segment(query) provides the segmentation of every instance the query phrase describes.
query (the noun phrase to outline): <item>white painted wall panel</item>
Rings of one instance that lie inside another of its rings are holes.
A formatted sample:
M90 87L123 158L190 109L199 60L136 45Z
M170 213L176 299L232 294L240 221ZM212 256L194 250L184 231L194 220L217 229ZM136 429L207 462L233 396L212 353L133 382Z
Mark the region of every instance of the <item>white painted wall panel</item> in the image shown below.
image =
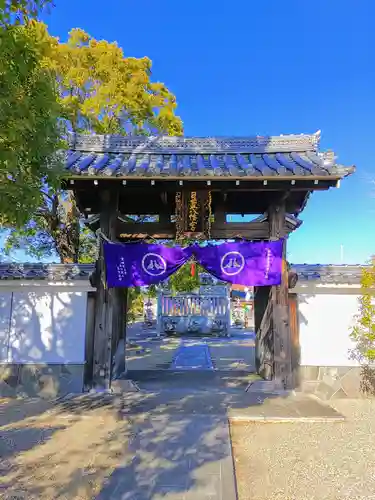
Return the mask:
M354 346L349 336L359 310L357 295L331 294L298 294L299 305L301 360L301 365L316 366L357 366L356 362L350 359L348 351Z
M84 355L86 320L87 292L43 291L32 291L14 292L13 306L11 323L9 361L15 363L84 363Z
M10 323L11 306L12 296L12 292L6 292L0 291L0 362L6 362L8 354L9 333Z

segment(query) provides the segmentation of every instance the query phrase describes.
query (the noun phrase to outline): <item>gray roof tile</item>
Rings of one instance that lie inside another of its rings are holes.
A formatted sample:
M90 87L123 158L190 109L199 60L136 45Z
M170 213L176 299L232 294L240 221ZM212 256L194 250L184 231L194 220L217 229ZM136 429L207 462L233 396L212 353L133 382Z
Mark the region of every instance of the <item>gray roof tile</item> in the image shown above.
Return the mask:
M331 264L327 265L315 264L296 264L291 266L292 270L296 271L300 282L316 281L325 284L360 284L362 274L362 270L367 266L359 265L335 265Z
M136 137L95 135L71 135L69 139L70 148L66 153L66 172L73 177L83 176L102 177L187 176L197 178L208 176L225 176L266 177L275 178L279 176L320 176L333 175L337 177L344 177L354 171L354 167L345 167L336 164L333 153L322 153L318 151L319 133L311 135L297 135L241 138L147 137L140 136Z
M54 281L77 280L87 280L90 274L94 269L94 264L81 264L77 265L63 264L10 264L2 263L0 266L0 281L5 280L49 280Z
M93 264L26 264L8 264L2 263L0 266L0 281L7 280L49 280L53 281L74 280L88 280L90 273L95 269ZM361 279L362 269L367 266L355 265L331 265L309 264L294 264L290 268L298 273L299 281L304 282L314 281L327 284L359 284Z

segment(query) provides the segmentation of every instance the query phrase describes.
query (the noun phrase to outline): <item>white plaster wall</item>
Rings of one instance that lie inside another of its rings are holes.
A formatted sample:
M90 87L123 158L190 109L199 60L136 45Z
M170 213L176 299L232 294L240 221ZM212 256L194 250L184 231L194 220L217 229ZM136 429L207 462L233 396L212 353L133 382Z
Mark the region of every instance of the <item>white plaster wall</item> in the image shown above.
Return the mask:
M10 324L11 304L12 292L2 292L0 289L0 362L7 360L8 352L9 332Z
M348 351L354 346L349 336L359 310L358 300L359 296L353 293L352 289L346 294L340 290L340 294L330 293L321 293L315 290L310 293L298 293L299 307L300 331L301 365L316 366L357 366L357 362L349 358Z
M38 288L5 292L0 291L0 361L11 363L75 363L79 364L84 362L85 354L86 313L87 305L87 291L62 290L47 288L43 289Z

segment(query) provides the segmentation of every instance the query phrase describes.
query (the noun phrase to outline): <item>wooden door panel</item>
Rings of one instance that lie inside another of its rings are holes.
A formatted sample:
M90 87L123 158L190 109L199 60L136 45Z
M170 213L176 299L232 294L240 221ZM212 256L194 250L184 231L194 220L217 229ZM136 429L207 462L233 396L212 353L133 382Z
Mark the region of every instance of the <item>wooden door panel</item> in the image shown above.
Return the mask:
M299 332L298 309L298 298L297 294L289 293L289 311L290 331L291 339L290 337L291 347L291 356L293 379L293 384L295 388L299 385L299 381L298 377L300 361L300 349Z

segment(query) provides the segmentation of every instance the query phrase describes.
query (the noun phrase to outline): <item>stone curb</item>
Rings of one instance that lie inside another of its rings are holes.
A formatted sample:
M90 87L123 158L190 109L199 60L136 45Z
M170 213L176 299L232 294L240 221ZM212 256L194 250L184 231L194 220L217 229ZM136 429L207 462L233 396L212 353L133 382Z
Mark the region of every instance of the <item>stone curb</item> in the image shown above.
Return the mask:
M233 477L234 492L234 496L235 500L239 500L238 487L237 479L236 464L233 449L232 431L231 426L230 418L227 418L227 426L229 435L230 447L230 455L232 468L231 469L231 473Z
M329 423L331 422L336 423L346 421L345 417L340 415L332 417L281 417L263 416L236 416L228 418L230 424L243 424L255 422L272 423Z

